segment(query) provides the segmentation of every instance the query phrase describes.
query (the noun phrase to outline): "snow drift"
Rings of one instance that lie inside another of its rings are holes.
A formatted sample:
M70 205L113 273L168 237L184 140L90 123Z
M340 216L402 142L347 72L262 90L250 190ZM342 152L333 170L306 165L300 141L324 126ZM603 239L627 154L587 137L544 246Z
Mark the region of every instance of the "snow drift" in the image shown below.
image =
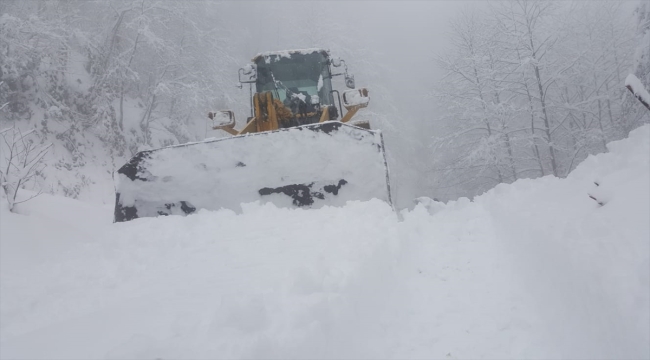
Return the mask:
M378 200L351 202L341 209L327 206L314 210L278 208L271 204L243 204L240 216L229 210L200 211L196 215L137 219L127 223L111 224L111 210L57 197L42 196L18 208L29 215L8 214L3 204L0 220L0 357L8 359L45 358L87 359L158 358L650 358L650 280L648 276L650 245L650 125L633 131L628 139L609 144L609 153L588 157L566 180L550 177L501 185L471 201L463 199L445 204L433 202L402 213L404 221L398 221L389 205Z

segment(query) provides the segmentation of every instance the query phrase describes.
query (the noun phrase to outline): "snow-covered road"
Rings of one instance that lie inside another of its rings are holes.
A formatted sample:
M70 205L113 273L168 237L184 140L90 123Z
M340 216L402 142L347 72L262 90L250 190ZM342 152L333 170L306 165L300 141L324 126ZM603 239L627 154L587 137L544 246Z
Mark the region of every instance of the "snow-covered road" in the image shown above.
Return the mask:
M388 205L380 201L352 202L342 208L327 207L312 211L279 209L271 205L247 204L240 215L224 210L183 217L149 218L111 225L111 207L99 207L59 197L42 196L24 204L21 215L8 213L3 203L0 218L0 358L24 358L93 359L144 358L649 358L650 350L650 125L634 131L629 139L610 144L610 152L588 158L566 180L549 177L501 185L473 200L422 204L398 218ZM605 203L600 207L588 194Z

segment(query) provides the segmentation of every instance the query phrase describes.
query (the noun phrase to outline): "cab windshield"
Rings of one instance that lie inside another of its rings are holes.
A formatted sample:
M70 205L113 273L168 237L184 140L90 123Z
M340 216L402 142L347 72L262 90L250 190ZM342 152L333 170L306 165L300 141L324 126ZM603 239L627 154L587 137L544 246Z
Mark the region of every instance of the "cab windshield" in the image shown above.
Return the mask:
M331 78L325 56L317 51L309 54L302 54L294 53L289 57L278 55L263 56L256 61L257 69L257 79L256 86L257 92L273 91L274 97L285 103L290 96L298 96L303 100L317 95L321 104L330 104Z

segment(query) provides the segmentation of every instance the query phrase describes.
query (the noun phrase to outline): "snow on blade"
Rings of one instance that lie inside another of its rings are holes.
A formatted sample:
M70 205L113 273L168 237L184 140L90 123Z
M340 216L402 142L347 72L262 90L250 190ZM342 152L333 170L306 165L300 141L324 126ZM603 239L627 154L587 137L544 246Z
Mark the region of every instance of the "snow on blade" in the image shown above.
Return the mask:
M115 220L120 221L166 214L188 214L200 209L216 210L223 208L241 211L240 204L253 201L272 202L281 207L301 207L317 208L325 205L340 206L351 200L368 200L375 198L391 203L381 133L336 122L327 122L266 133L240 136L164 148L140 153L115 174L117 196Z

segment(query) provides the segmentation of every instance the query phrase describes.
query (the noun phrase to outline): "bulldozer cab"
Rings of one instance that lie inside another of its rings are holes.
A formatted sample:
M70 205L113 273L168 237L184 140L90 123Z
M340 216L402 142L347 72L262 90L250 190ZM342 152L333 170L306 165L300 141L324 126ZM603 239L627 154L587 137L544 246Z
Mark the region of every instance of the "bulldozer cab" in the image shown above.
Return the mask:
M315 49L311 50L265 53L256 56L253 60L257 70L257 78L255 84L257 94L271 90L275 99L279 99L285 106L301 102L306 102L308 112L314 111L314 107L329 105L333 105L331 75L329 63L329 53L325 50ZM295 105L291 112L297 113Z
M347 66L344 60L331 57L329 50L314 48L310 49L277 51L261 53L252 58L252 63L239 69L239 85L246 83L250 86L251 115L243 129L235 130L232 126L234 122L234 114L230 111L220 111L225 116L216 116L216 112L208 113L211 130L223 130L233 135L239 135L269 131L336 120L347 122L362 108L368 106L368 92L366 88L355 89L354 77L347 72ZM350 90L340 93L332 88L332 77L344 75L346 85ZM355 125L369 129L367 122L356 122ZM337 68L343 66L343 72L333 73L331 68ZM351 103L346 100L360 98L361 102ZM346 110L344 115L341 97ZM225 122L216 120L226 118ZM253 84L256 90L253 94Z

